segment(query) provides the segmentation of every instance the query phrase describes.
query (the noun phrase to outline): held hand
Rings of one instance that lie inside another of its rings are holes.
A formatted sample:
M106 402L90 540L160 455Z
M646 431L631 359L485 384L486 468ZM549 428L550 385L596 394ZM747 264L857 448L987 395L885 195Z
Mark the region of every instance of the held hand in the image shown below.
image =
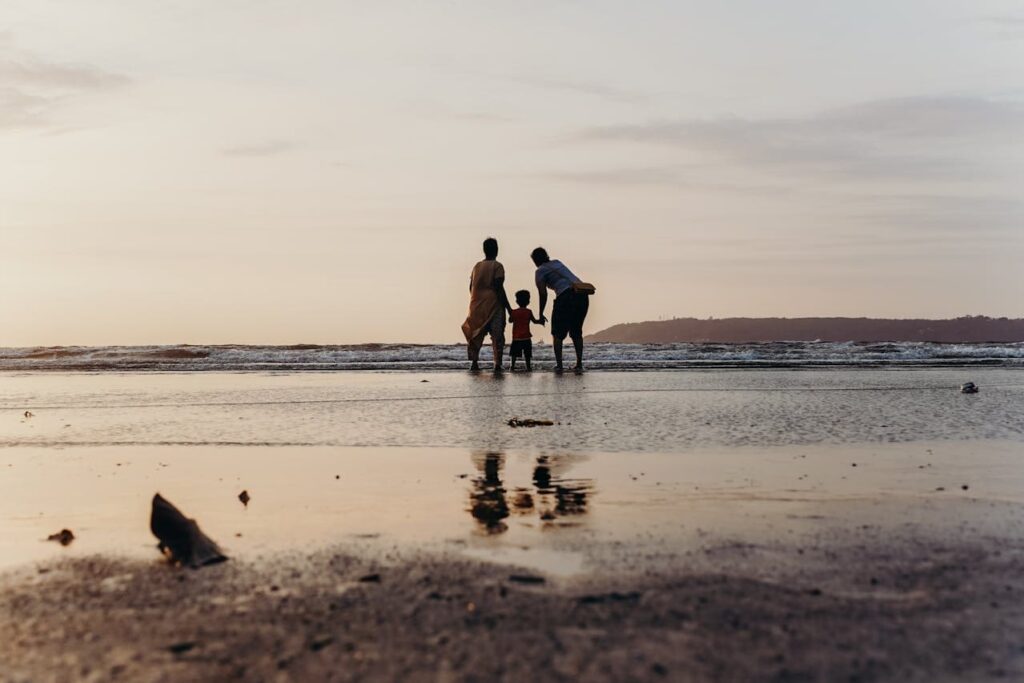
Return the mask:
M539 321L542 326L547 324L547 318L543 314L539 317Z
M508 322L510 323L514 323L514 319L512 315L510 313L509 316Z

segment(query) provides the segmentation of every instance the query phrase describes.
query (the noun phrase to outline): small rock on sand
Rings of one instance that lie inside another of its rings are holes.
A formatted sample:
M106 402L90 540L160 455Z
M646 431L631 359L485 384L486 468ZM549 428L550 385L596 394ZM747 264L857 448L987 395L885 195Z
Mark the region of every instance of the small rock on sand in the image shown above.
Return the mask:
M180 654L191 650L196 647L197 643L193 641L185 641L172 644L167 647L170 652L176 654Z
M250 502L250 497L247 491L248 490L244 490L238 495L238 499L242 502L245 507L247 507L249 500Z
M309 647L310 650L315 652L321 650L329 645L334 641L333 637L325 636L326 637L315 638L310 642Z

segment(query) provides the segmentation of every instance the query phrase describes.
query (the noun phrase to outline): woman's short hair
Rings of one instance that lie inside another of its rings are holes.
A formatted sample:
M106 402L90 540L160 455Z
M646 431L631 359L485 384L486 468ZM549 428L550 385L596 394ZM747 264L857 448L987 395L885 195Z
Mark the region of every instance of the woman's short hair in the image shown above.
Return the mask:
M531 253L531 258L535 264L538 266L549 261L550 259L546 250L542 247L536 247Z
M488 237L483 242L483 251L486 257L495 257L498 253L498 243L496 239L492 237Z

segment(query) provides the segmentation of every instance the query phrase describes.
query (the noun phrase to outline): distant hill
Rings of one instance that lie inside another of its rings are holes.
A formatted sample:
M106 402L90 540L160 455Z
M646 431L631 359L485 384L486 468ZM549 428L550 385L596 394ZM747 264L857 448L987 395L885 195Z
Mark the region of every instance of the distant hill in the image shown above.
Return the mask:
M670 320L620 324L588 336L588 341L625 343L723 342L790 341L860 341L1005 342L1024 341L1024 319L992 318L981 316L966 316L953 319L938 320L920 319L826 318L733 318L713 319L679 318Z

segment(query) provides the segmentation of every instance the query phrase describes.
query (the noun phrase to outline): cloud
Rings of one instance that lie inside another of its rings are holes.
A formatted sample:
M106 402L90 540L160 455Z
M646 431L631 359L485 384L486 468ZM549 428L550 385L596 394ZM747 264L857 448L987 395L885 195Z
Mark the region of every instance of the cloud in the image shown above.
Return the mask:
M15 128L37 125L43 121L52 101L48 98L31 94L20 89L11 87L1 87L0 92L0 129Z
M282 140L269 140L263 142L227 147L221 150L224 155L230 157L266 157L279 155L295 149L297 145L293 142Z
M573 94L580 94L618 103L634 103L646 100L647 97L639 93L617 87L591 82L542 77L517 75L504 75L502 79L541 89L566 92Z
M49 63L22 57L21 59L9 56L0 59L0 80L24 87L33 87L67 91L81 91L101 89L122 85L128 82L127 78L87 66Z
M119 88L130 82L126 77L104 71L88 65L50 62L28 52L17 49L9 33L0 34L0 125L0 130L29 127L44 127L54 125L57 111L71 102L87 96Z
M977 21L983 25L993 30L996 37L1004 39L1015 40L1024 38L1024 15L998 15L994 16L979 17Z
M649 166L645 167L627 167L595 170L557 171L539 175L546 180L559 180L573 183L621 186L677 185L688 183L685 176L678 168L667 166Z
M997 15L993 16L980 17L979 21L1000 26L1004 26L1020 28L1024 28L1024 16L1008 15Z
M638 92L612 85L590 81L519 73L498 73L469 69L441 64L438 68L447 72L476 79L496 80L523 85L531 88L573 95L581 95L620 104L633 104L648 100L648 96Z
M595 169L562 170L532 174L531 177L546 181L557 181L581 185L604 186L618 188L663 188L684 189L703 192L733 192L778 195L791 192L792 188L779 183L728 182L709 179L706 174L707 165L693 164L691 165L629 166Z
M987 195L979 196L948 194L879 194L850 196L842 203L850 218L861 225L896 226L913 234L929 234L936 237L958 235L967 241L998 240L1004 245L1020 241L1024 234L1021 229L1024 224L1024 201L1016 196Z
M803 117L754 119L741 118L689 119L590 128L581 132L576 139L591 142L628 142L682 150L709 160L740 165L750 168L857 178L956 178L982 173L991 154L1009 150L1024 130L1024 107L1020 103L964 97L910 97L871 101Z
M462 113L453 113L449 115L451 118L464 121L471 122L502 124L515 122L516 118L503 114L498 114L486 112L466 112Z

